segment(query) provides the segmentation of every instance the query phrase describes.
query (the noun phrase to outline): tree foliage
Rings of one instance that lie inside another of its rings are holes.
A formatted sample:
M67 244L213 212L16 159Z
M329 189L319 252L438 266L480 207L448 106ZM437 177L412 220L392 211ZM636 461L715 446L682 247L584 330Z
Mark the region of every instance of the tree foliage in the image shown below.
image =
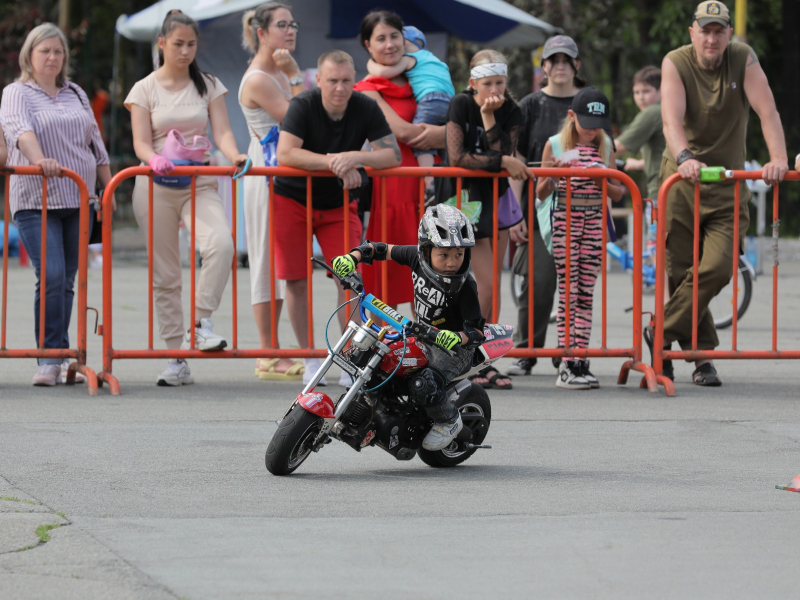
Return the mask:
M512 4L558 27L576 40L581 54L581 72L590 84L603 90L610 99L613 125L623 127L633 119L637 111L631 95L631 83L634 72L647 65L660 66L663 58L669 51L689 43L689 30L696 1L677 2L673 0L507 0ZM796 115L796 107L800 101L800 79L794 74L800 57L800 36L789 28L784 32L784 24L793 22L788 16L800 17L799 0L748 0L747 43L755 50L766 73L782 116L791 166L795 155L800 148L800 119ZM509 87L519 99L531 91L533 74L531 54L535 46L505 50L509 63ZM467 85L469 58L483 46L452 39L450 46L451 69L455 83ZM794 232L800 231L800 195L797 184L783 185L781 210L784 223ZM757 116L752 110L747 141L748 157L764 163L770 159ZM734 13L736 3L728 1L727 6Z

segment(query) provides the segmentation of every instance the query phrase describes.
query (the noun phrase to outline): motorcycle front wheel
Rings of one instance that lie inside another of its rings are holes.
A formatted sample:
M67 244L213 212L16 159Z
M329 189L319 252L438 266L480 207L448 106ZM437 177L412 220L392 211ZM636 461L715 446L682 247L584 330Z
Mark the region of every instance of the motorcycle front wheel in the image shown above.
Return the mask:
M481 445L486 436L491 420L491 405L486 391L479 385L473 383L470 392L460 398L456 403L465 427L470 427L474 432L471 444ZM463 450L459 448L459 444L454 440L447 448L437 451L430 451L420 448L418 454L421 460L429 466L439 468L453 467L466 461L476 450ZM488 425L484 429L477 428L484 418Z
M265 460L267 470L274 475L289 475L301 465L313 450L313 444L323 426L323 419L307 411L297 404L280 423L266 451Z

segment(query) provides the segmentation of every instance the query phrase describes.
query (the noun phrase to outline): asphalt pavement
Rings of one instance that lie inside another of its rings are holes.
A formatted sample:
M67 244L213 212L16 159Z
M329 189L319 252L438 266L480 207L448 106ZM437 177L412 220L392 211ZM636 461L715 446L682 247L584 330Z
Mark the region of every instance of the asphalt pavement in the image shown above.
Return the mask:
M418 460L400 463L376 447L357 453L340 442L328 445L287 478L272 477L264 468L264 452L278 420L302 385L257 381L251 359L190 361L195 385L165 389L154 385L164 360L120 360L113 363L123 394L112 398L105 387L93 398L81 386L41 389L29 385L36 366L32 360L0 360L0 598L46 599L409 598L717 598L796 597L800 522L800 495L774 489L800 473L800 379L795 361L718 361L723 387L705 390L690 384L691 364L677 364L677 397L640 390L633 374L627 386L615 385L622 359L597 359L591 364L603 387L588 393L557 389L550 360L540 362L529 377L515 377L513 391L490 391L494 417L486 442L493 445L453 470L434 470ZM146 267L121 261L114 268L114 338L117 349L147 347ZM10 268L8 348L32 343L32 271ZM800 261L781 264L779 348L800 349ZM740 348L769 348L772 280L769 273L756 281L753 302L739 327ZM609 274L608 335L610 345L631 343L630 276ZM249 304L248 271L239 269L239 346L257 346ZM323 347L322 328L333 306L333 284L317 272L316 343ZM215 317L216 331L232 334L230 288ZM89 305L100 307L101 271L90 271ZM90 332L89 366L101 370L100 339ZM293 338L285 313L279 330L283 344L290 348ZM500 321L515 323L513 307L506 293ZM328 394L338 395L338 371L329 378ZM730 332L721 333L722 347L730 347Z

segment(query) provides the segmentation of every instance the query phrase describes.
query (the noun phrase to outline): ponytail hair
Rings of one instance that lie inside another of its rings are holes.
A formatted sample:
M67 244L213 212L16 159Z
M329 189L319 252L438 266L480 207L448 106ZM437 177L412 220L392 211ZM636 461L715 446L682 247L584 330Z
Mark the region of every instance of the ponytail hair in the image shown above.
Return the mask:
M163 23L159 36L165 40L170 32L177 26L184 25L192 28L199 41L199 28L196 21L179 10L175 9L168 12ZM211 76L200 69L195 58L189 66L189 74L200 96L204 96L207 92L207 85L205 79L211 80ZM159 48L159 67L164 65L164 56L163 51Z
M483 64L498 63L508 65L508 60L505 55L498 51L491 49L485 49L477 52L470 61L469 67L470 71L475 67ZM509 90L508 84L504 92L504 98L510 102L516 104L516 100ZM478 91L470 86L464 91L470 94L475 95Z
M242 45L244 49L254 56L259 52L259 46L258 29L266 30L271 22L273 14L277 9L285 9L291 12L292 9L290 5L278 2L268 2L253 9L245 12L243 16L243 26Z

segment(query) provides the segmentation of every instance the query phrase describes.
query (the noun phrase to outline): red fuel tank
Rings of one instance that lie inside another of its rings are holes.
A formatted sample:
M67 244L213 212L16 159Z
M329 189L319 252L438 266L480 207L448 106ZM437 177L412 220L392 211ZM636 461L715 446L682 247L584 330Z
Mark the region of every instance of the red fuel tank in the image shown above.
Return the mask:
M428 363L428 349L423 343L419 342L413 337L409 337L404 356L404 345L402 340L396 341L390 345L390 351L383 359L379 367L383 371L389 374L393 373L402 357L402 364L394 375L402 376L425 367Z

